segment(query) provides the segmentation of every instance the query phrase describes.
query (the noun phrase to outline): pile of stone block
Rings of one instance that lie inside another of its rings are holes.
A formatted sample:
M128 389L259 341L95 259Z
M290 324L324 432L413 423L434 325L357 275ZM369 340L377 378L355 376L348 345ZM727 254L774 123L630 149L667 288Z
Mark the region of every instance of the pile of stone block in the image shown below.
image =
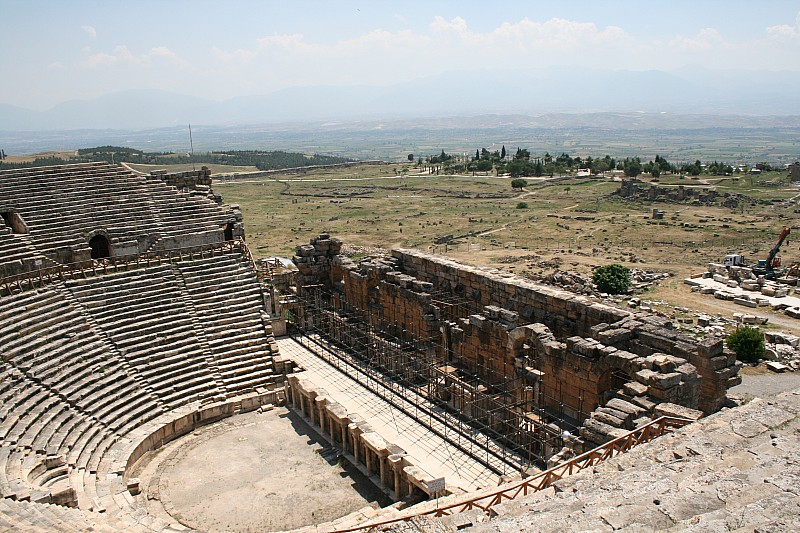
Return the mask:
M762 276L756 276L750 268L742 266L734 266L728 267L715 263L708 263L707 272L703 274L703 278L711 278L716 282L724 284L728 287L734 288L738 287L748 291L758 292L762 295L777 298L788 296L791 290L789 286L766 279ZM750 307L770 305L768 301L755 296L747 297L736 295L722 290L713 293L718 299L732 300L736 303Z
M767 331L765 334L765 352L764 357L767 361L776 362L786 366L786 370L800 370L800 337L788 333Z
M200 170L170 173L165 170L161 170L151 171L150 175L163 181L167 184L175 187L179 189L188 189L200 191L208 193L212 184L211 172L208 168L204 167Z
M302 284L312 284L322 281L330 281L329 273L331 269L331 260L340 254L342 243L338 238L331 238L329 234L322 233L317 237L311 239L309 244L298 246L293 261L300 273Z

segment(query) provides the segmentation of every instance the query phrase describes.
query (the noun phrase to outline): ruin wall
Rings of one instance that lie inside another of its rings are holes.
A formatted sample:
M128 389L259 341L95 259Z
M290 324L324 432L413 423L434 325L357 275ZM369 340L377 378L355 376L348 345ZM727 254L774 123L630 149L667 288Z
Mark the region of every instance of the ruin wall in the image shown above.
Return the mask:
M615 308L583 296L534 283L494 269L472 267L413 250L394 250L391 257L368 258L357 264L337 254L342 243L325 234L298 248L295 261L301 274L298 294L321 289L332 304L321 321L314 311L302 320L319 324L338 341L358 338L359 347L373 346L385 334L426 344L429 350L416 361L402 364L406 370L433 363L437 368L425 370L441 382L442 399L457 409L478 409L469 416L493 426L497 415L482 415L481 402L502 398L502 424L524 424L527 415L546 423L571 419L587 442L601 443L664 412L690 417L718 410L724 403L727 389L739 381L735 357L724 350L722 339L709 338L698 341L673 329L670 321L662 317ZM351 331L345 321L356 315L374 328L371 333L340 335L340 328ZM387 360L381 367L388 368L398 363ZM369 360L380 360L380 349Z
M391 251L403 272L431 283L434 289L447 290L460 294L480 306L496 306L518 314L521 322L545 324L559 340L576 336L595 340L604 345L646 357L656 354L664 354L684 359L695 367L701 379L701 392L697 407L707 413L718 411L724 403L727 389L741 382L734 354L724 349L724 341L720 338L707 338L699 340L674 330L669 319L646 313L634 313L597 302L587 297L541 285L495 269L473 267L415 250L398 249Z

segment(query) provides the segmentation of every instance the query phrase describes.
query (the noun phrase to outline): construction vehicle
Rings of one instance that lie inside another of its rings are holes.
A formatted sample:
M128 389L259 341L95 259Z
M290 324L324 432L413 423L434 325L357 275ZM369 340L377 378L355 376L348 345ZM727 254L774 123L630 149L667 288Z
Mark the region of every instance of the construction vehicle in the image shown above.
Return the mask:
M725 267L738 266L745 266L745 261L743 256L738 254L727 254L723 260L723 264Z
M759 276L763 275L767 279L774 279L776 276L775 268L781 266L781 259L777 255L780 251L782 245L786 238L790 233L790 227L785 227L781 233L778 242L770 251L766 260L759 260L757 266L752 269L754 274Z

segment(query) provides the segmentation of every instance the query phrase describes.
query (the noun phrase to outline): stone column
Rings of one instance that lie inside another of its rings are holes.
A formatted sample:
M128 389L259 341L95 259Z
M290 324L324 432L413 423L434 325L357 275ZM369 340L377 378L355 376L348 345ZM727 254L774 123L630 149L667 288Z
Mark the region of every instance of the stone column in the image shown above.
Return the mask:
M386 459L379 454L376 453L377 458L379 465L379 474L382 486L387 487L388 485L386 467Z
M365 464L368 476L371 476L373 473L373 453L368 446L364 446L365 460Z
M322 434L326 434L326 421L325 404L326 400L324 396L317 396L314 401L315 406L318 418L319 426Z
M394 485L393 489L395 493L395 499L399 501L405 496L402 492L401 474L402 468L402 456L395 454L389 456L387 459L393 471Z

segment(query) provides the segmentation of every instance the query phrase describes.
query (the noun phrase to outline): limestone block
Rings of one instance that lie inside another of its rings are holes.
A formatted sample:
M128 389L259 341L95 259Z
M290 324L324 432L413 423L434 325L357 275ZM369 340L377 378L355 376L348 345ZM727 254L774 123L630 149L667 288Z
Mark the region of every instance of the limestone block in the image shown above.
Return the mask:
M300 245L297 249L297 256L304 258L314 256L316 251L314 246L310 245Z
M628 416L638 417L645 413L645 410L642 408L629 402L622 400L618 398L612 398L605 406L624 413Z
M682 376L679 372L675 372L663 374L659 373L650 377L650 386L662 390L670 389L680 384Z
M580 430L580 433L582 437L594 443L601 444L622 436L626 433L624 430L609 425L590 418L585 421Z
M644 409L648 412L652 412L652 411L657 404L654 400L645 396L638 396L631 399L631 403L632 403Z
M632 330L624 328L618 328L614 329L610 329L600 332L595 335L598 340L604 344L612 345L626 341L634 337L634 333Z
M651 381L654 377L659 375L659 374L650 370L645 368L635 373L635 377L638 382L644 385L649 385Z
M684 363L676 368L676 371L682 375L681 381L685 382L692 381L698 379L698 375L697 370L694 366L688 363Z
M733 300L734 303L740 305L747 307L754 308L758 306L758 303L749 299L744 298L740 297L735 297Z
M606 410L602 408L599 408L591 414L591 418L599 422L615 427L620 428L624 427L625 423L625 417L621 418L614 415L613 410Z
M486 318L480 315L474 314L476 315L470 315L468 321L469 319L469 324L480 329L482 329L485 327L487 320Z
M654 411L655 416L659 417L662 416L668 416L689 419L695 421L703 417L703 412L698 410L671 403L662 403L655 406Z
M637 382L627 382L623 387L624 392L632 397L637 396L642 396L648 392L648 386Z
M709 337L701 340L697 344L697 348L698 354L702 357L709 358L723 354L724 346L724 340L720 338L713 338Z

